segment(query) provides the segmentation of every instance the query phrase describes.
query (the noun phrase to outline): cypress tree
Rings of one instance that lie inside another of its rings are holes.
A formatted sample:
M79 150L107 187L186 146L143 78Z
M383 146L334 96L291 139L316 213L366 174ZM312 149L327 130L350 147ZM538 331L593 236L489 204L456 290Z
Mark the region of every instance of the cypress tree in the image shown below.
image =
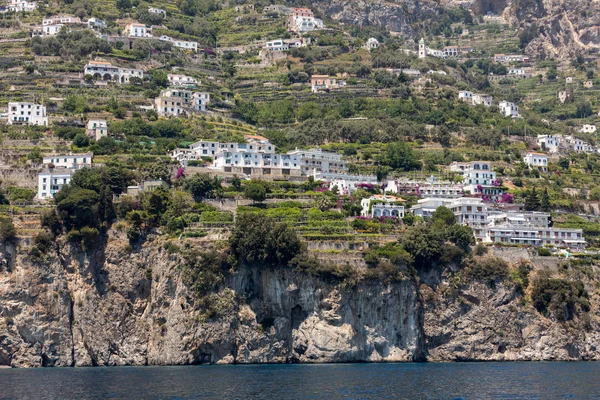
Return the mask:
M537 211L540 207L540 203L535 187L530 191L528 192L525 201L525 210L528 211Z
M540 203L540 211L546 212L550 212L551 207L550 202L549 195L547 189L548 188L545 188L541 196Z

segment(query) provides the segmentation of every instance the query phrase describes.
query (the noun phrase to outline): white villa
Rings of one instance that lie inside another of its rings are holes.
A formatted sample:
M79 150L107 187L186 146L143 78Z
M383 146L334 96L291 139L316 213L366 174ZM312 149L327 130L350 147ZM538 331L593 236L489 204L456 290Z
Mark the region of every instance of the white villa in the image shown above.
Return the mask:
M86 129L86 134L91 137L95 139L96 141L108 135L107 121L103 119L91 119L87 122Z
M114 66L110 63L105 61L97 61L91 60L84 66L84 75L91 75L94 79L119 83L129 83L132 78L144 79L144 71L138 69L122 68Z
M37 199L42 200L51 199L65 184L69 184L72 176L75 171L74 169L69 169L65 168L56 170L41 172L38 176L38 184Z
M184 41L179 39L175 39L166 35L159 36L159 40L164 41L170 42L173 46L187 50L192 50L196 52L198 49L198 42L188 41Z
M308 32L319 29L323 29L324 25L322 20L314 17L312 10L305 8L292 8L290 13L288 17L288 29L289 29L298 33L303 33Z
M264 46L265 49L273 51L285 51L289 50L289 44L288 44L281 39L271 41L267 41Z
M298 156L300 160L301 173L304 175L313 175L319 173L347 173L347 161L344 160L341 154L334 152L323 151L321 148L315 148L308 150L300 150L296 148L296 149L287 153L289 155Z
M517 118L521 118L521 115L519 113L519 107L513 103L507 101L503 101L499 103L500 112L506 117Z
M45 106L38 104L26 102L8 102L8 118L7 125L25 125L48 126L48 119Z
M580 130L579 131L579 132L584 133L595 133L597 129L596 125L588 124L584 124Z
M138 23L131 23L125 26L125 34L130 37L151 37L151 35L150 31L146 26L146 25Z
M84 154L79 154L59 155L49 156L43 157L43 165L47 167L52 166L56 168L60 168L79 169L85 167L92 167L93 153L86 153Z
M380 45L379 41L375 38L369 38L365 43L361 45L361 48L365 49L370 51L374 49L377 49Z
M456 172L463 178L463 190L467 193L475 195L480 195L491 200L497 200L504 192L502 188L497 185L496 173L492 171L491 164L485 161L475 161L471 162L454 162L449 165L449 171Z
M403 218L405 213L405 209L403 205L398 203L403 203L407 201L398 197L387 195L371 195L373 196L361 200L361 216L366 217L375 218L382 217Z
M547 171L548 163L548 156L542 153L528 152L524 158L524 163L530 166L530 167L534 167L539 169L543 171Z
M194 92L190 90L182 89L168 89L161 92L160 96L155 99L155 109L158 114L162 116L177 116L197 112L202 112L206 111L206 107L210 100L210 94L203 92Z
M36 2L19 0L11 0L6 6L6 10L10 12L14 12L18 13L23 12L30 12L34 11L37 7L37 3Z
M184 75L174 74L168 74L167 77L168 77L169 85L172 86L195 86L199 84L200 82L196 79L192 77Z
M150 8L149 7L148 12L152 14L157 14L162 15L165 19L167 15L167 14L165 10L164 9L156 8Z

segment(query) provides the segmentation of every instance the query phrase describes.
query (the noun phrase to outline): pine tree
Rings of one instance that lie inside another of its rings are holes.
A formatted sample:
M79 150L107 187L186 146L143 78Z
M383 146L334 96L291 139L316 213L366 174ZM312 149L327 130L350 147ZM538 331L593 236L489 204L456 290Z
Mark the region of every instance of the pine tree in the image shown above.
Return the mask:
M540 211L546 212L550 212L551 207L550 202L549 195L547 189L548 188L545 188L541 196L540 203Z
M540 207L540 203L535 187L530 191L528 192L525 201L525 206L524 206L526 211L537 211Z

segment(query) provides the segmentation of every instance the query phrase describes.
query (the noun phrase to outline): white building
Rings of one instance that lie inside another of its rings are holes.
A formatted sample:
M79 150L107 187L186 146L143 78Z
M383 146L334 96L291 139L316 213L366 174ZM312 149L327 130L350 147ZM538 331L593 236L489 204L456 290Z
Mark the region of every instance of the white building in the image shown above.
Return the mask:
M488 214L489 223L487 236L485 242L528 245L535 246L545 246L567 248L578 250L584 250L586 243L581 229L556 228L550 226L550 214L546 213L532 212L527 213L513 212L500 212Z
M288 17L288 29L300 33L308 32L319 29L323 29L324 25L322 20L314 17L312 10L305 8L292 8L290 13Z
M473 96L473 92L469 91L459 91L458 98L460 100L468 103L472 103Z
M427 54L427 51L425 43L424 38L421 38L419 42L418 58L422 59L426 58Z
M558 153L562 140L562 136L556 135L537 135L537 143L541 148L549 153Z
M329 91L329 90L341 87L336 78L325 75L311 75L311 89L313 93L317 93L321 91Z
M245 135L246 143L227 143L223 144L219 143L214 158L212 167L225 172L242 174L247 176L272 177L281 177L300 176L300 160L298 156L286 154L279 154L275 152L275 146L269 142L267 138L257 135Z
M149 13L154 14L162 15L165 19L167 15L167 14L165 10L157 8L149 8L148 11Z
M464 196L464 190L462 185L446 181L437 181L432 177L425 181L403 180L392 180L388 181L384 189L384 192L389 193L410 195L427 198L455 198Z
M499 103L499 108L501 113L506 117L516 118L520 118L521 117L519 113L519 107L513 103L507 101L503 101Z
M526 70L522 68L510 68L508 71L508 75L516 75L521 76L526 75Z
M149 30L146 26L146 25L138 23L131 23L125 26L125 34L130 37L151 37L150 31Z
M207 92L195 92L193 98L193 107L195 111L204 112L207 110L207 107L210 102L210 94Z
M103 137L107 137L108 133L107 121L103 119L90 119L86 126L86 134L93 138L97 141Z
M542 153L528 152L524 158L524 163L532 167L535 167L544 171L546 171L548 166L548 156Z
M138 78L143 80L144 76L144 71L139 69L134 69L117 67L108 62L90 60L84 68L84 75L91 75L93 79L106 81L110 81L118 83L129 83L132 78Z
M189 41L184 41L179 39L175 39L170 37L166 35L162 35L158 40L170 42L173 46L187 50L191 50L196 52L198 49L198 44L197 42Z
M380 45L379 41L375 38L369 38L361 47L361 48L366 49L370 51L374 49L377 49Z
M103 29L107 27L107 25L105 21L94 17L89 19L88 18L87 24L90 29Z
M586 124L584 124L580 130L579 131L579 132L586 133L595 133L597 129L596 125Z
M38 186L37 199L42 200L51 199L65 184L69 184L72 176L75 171L74 169L59 169L57 170L42 172L38 175Z
M6 6L6 10L12 12L20 13L23 12L30 12L34 11L37 7L37 3L35 2L27 1L11 0Z
M81 23L81 19L77 17L67 15L63 15L61 16L55 16L43 19L43 26L47 26L61 24L65 25L74 24L79 24Z
M65 25L61 24L55 24L53 25L44 25L42 28L42 32L43 36L54 36L58 34Z
M333 190L336 186L339 194L348 195L361 188L379 188L380 184L376 176L364 175L355 175L335 173L316 173L313 178L317 181L324 181L328 183L329 190Z
M308 150L300 150L296 148L296 149L287 153L289 155L298 156L300 160L301 173L304 175L313 175L319 173L347 173L347 161L344 160L341 154L334 152L327 152L319 148L315 148Z
M42 105L28 102L8 102L8 118L7 125L17 125L21 124L25 125L48 126L48 118L46 114L46 107Z
M273 51L285 51L289 50L289 45L286 43L281 39L271 41L267 41L264 46L265 49Z
M79 169L92 166L93 153L87 153L83 154L55 155L51 156L43 157L43 165L47 167L74 169Z
M588 143L574 136L570 135L564 137L563 147L570 151L577 153L593 152L594 150L592 146Z
M361 200L361 216L373 218L385 217L398 218L403 218L405 214L405 207L401 204L407 201L398 197L386 195L373 195L369 197Z
M199 84L200 82L196 79L192 77L184 75L172 74L168 74L167 77L168 77L169 85L172 86L195 86Z
M449 169L453 172L457 172L463 179L463 190L467 193L474 195L479 195L486 199L493 200L497 200L505 192L498 184L496 177L496 173L492 171L491 164L485 161L474 161L472 162L455 162L451 163Z
M493 99L492 96L485 94L473 94L472 103L474 105L483 105L486 107L490 107L492 104Z

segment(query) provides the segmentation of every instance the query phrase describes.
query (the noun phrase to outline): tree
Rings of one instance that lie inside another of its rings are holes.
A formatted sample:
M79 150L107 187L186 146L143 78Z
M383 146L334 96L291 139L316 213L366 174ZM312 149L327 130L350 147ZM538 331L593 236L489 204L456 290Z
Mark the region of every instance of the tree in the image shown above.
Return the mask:
M89 146L89 138L87 135L80 133L75 136L73 140L73 145L77 147L81 148Z
M336 205L334 196L330 195L331 194L324 193L323 195L316 199L315 204L316 202L316 207L320 210L324 212L329 210Z
M15 229L11 217L0 217L0 243L4 243L11 240L15 238L16 234L16 230Z
M231 184L234 189L239 192L239 190L240 192L242 187L241 180L237 175L234 175L231 180Z
M436 209L432 215L432 221L435 223L440 223L444 225L449 226L456 224L456 218L453 212L448 208L444 206L441 206Z
M471 227L464 225L452 225L448 230L448 237L452 243L467 253L469 251L471 246L475 244L475 238Z
M537 211L540 207L540 203L536 190L535 186L534 188L529 191L526 196L525 203L524 207L526 211Z
M389 166L393 169L405 171L409 171L417 169L420 167L420 163L417 158L412 148L407 143L402 142L389 143L383 157L382 164Z
M230 244L232 252L239 262L263 266L282 266L287 264L295 257L300 254L303 250L300 240L293 229L282 223L275 223L272 219L260 214L248 213L242 213L236 218L236 222L230 237Z
M244 191L244 197L251 200L255 202L263 202L266 198L266 189L264 185L258 182L249 182Z
M570 165L570 161L569 159L565 157L561 157L558 163L560 167L564 170L568 170Z
M150 72L150 85L153 89L160 88L165 88L169 85L168 77L167 73L164 71L159 69L155 69Z
M576 108L576 118L585 118L593 114L592 106L590 102L587 100L582 100L577 103Z
M116 0L116 5L117 9L124 11L131 8L132 7L131 0Z
M71 191L66 197L58 203L57 208L58 213L62 220L64 225L67 230L75 229L79 229L85 226L89 226L94 227L99 225L100 220L98 212L100 199L98 194L94 191L86 189L76 189Z
M540 201L540 211L545 212L550 212L551 208L550 200L547 188L544 188L544 190L541 196Z
M600 187L594 187L594 188L590 190L589 195L590 200L595 201L600 201Z
M200 173L202 174L197 174L185 179L183 185L184 189L192 194L195 201L200 202L204 199L212 197L215 189L215 180L207 173Z

